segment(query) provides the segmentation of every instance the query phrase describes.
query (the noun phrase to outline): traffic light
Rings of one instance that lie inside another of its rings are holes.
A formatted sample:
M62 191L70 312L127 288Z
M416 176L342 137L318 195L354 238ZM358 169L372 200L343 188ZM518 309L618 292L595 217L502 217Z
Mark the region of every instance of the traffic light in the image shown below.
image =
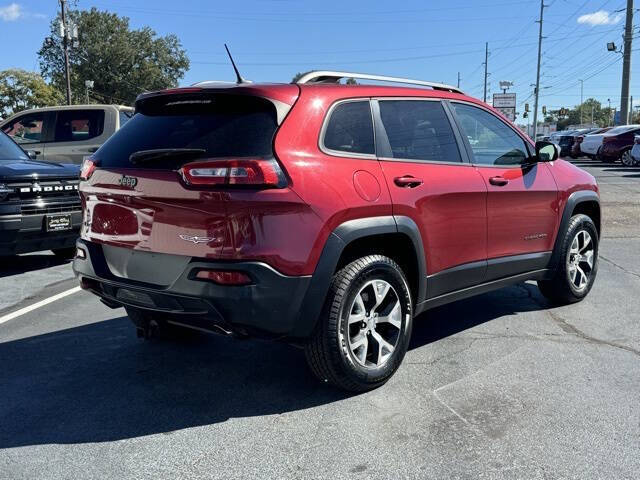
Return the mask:
M527 103L525 103L525 112L529 112L530 111L529 104Z
M546 115L547 111L546 106L542 106L542 114L545 115Z

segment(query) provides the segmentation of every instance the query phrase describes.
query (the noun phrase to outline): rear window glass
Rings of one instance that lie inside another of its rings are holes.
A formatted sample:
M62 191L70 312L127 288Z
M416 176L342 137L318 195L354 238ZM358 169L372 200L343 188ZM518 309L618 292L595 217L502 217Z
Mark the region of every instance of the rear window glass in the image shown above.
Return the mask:
M452 128L440 102L411 100L379 100L380 114L389 142L393 158L447 162L462 162Z
M132 153L148 150L169 149L203 149L202 158L247 157L272 157L272 142L277 126L276 108L267 100L251 96L200 94L169 95L147 99L138 105L136 114L93 155L101 167L112 168L179 168L182 164L194 160L193 156L183 159L174 156L169 160L153 160L133 165L128 158Z

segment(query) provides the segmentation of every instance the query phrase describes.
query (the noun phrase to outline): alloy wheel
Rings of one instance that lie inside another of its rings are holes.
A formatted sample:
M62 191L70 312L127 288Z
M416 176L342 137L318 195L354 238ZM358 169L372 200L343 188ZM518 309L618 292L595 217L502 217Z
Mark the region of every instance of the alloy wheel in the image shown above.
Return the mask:
M632 155L631 157L631 152L627 150L623 154L621 158L621 160L622 164L628 167L629 167L633 166L634 162Z
M590 234L585 230L579 230L573 238L567 257L567 269L570 280L577 291L582 291L587 287L590 278L592 274L595 260L594 256L595 252L595 246Z
M362 366L378 368L384 365L391 357L399 341L402 325L402 309L400 300L394 288L384 280L376 279L368 282L360 289L350 306L348 320L348 342L350 351L357 362Z

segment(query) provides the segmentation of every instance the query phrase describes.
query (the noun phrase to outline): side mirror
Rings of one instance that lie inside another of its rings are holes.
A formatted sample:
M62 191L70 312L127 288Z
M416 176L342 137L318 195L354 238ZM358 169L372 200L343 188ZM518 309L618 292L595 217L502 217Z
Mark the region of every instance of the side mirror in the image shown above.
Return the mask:
M26 152L29 158L33 160L35 160L37 159L37 155L36 151L32 150L27 150Z
M559 153L557 145L553 143L546 141L537 141L535 145L536 156L538 162L551 162L559 158Z

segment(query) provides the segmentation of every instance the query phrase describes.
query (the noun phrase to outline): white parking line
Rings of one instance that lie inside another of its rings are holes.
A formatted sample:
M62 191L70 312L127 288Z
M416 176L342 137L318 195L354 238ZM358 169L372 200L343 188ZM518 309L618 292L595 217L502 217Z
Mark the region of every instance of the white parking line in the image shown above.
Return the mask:
M4 316L0 317L0 324L2 324L13 319L28 313L39 308L48 304L56 301L74 293L81 291L81 288L78 286L71 289L62 292L52 296L33 304L16 311L8 314Z

